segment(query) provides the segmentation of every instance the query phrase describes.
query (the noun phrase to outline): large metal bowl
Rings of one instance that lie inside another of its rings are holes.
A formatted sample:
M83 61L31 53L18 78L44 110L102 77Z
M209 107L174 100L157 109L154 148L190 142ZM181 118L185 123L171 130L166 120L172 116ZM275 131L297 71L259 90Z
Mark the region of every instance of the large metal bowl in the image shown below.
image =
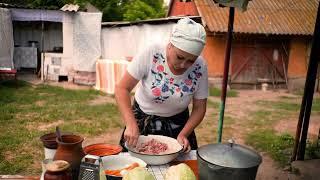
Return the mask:
M135 148L131 147L129 147L126 142L125 144L126 149L127 148L130 155L138 158L143 160L145 162L150 165L159 165L168 163L174 160L181 153L183 148L178 142L176 139L170 137L158 135L150 135L146 136L140 135L137 144L137 146L141 144L151 140L154 139L160 142L165 143L168 145L168 149L166 151L159 154L152 154L154 155L149 154L145 154L138 152Z

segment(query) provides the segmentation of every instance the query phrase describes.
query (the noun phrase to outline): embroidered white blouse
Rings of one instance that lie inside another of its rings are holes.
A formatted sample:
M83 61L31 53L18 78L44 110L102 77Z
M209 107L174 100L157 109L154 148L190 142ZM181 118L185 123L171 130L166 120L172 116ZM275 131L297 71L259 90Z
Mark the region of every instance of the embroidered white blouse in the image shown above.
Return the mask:
M208 79L207 66L203 58L199 56L192 66L185 71L182 75L174 75L169 68L166 57L166 45L156 44L152 45L144 51L137 54L127 68L128 73L140 82L136 90L135 98L141 109L145 114L167 117L175 115L185 110L193 98L198 99L204 99L208 97Z

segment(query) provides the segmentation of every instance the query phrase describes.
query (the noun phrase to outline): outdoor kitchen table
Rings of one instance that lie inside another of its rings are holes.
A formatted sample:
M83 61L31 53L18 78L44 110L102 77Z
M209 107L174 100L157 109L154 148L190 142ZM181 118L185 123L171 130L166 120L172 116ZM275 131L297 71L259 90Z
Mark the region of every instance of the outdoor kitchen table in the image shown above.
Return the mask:
M175 165L180 163L184 163L188 165L193 171L197 178L198 180L198 172L197 157L196 150L192 150L188 153L185 153L180 155L173 161L167 164L161 165L147 165L148 171L152 173L156 180L164 180L164 177L167 170L171 165ZM131 155L127 152L123 152L119 155L129 156Z

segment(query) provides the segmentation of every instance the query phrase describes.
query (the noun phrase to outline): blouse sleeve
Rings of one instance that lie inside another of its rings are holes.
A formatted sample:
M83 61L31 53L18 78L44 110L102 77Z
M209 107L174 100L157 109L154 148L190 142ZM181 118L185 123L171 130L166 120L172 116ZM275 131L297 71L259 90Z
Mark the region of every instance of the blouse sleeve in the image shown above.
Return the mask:
M129 64L127 68L128 73L136 79L139 80L143 79L147 74L149 71L150 61L151 47L148 48L138 53L132 60Z
M207 98L209 94L208 89L208 78L207 65L204 61L203 59L203 72L201 78L199 80L199 85L197 90L194 95L194 98L197 99L205 99Z

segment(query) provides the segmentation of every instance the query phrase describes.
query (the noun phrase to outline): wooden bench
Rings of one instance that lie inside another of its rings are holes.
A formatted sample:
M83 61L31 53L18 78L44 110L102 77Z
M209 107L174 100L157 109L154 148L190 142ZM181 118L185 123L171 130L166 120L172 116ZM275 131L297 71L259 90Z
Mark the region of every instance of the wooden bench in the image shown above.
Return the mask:
M15 69L6 70L0 69L0 75L13 75L14 77L15 83L17 88L17 83L18 85L17 80L17 70Z

